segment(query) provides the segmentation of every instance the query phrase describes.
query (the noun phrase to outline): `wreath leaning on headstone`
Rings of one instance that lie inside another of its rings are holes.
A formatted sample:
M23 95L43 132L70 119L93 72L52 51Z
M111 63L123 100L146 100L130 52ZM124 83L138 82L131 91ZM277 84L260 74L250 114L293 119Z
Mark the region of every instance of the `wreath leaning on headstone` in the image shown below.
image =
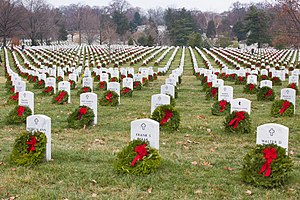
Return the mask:
M275 98L275 94L272 88L265 86L263 87L262 87L258 90L257 95L257 100L260 101L273 101Z
M70 86L71 91L72 90L76 88L76 82L73 80L69 80Z
M18 104L19 92L17 92L15 93L8 98L7 100L7 104L11 105L16 104Z
M287 88L291 88L296 90L296 94L299 95L298 85L297 87L296 83L290 83L292 84L288 84Z
M93 110L90 108L86 106L80 106L79 108L75 109L75 111L74 112L70 114L67 120L68 124L68 127L76 129L85 128L91 126L92 126L94 119L95 116Z
M233 111L232 113L227 116L226 116L224 124L226 133L242 133L242 134L246 133L250 133L252 129L251 128L251 121L250 116L247 112L243 111Z
M134 80L133 85L134 90L141 90L142 88L142 83L139 81L135 81Z
M132 89L131 91L131 89L127 87L123 87L120 92L121 96L126 97L132 97L133 91Z
M42 162L45 158L46 152L46 147L47 139L45 134L40 132L23 132L16 138L12 152L10 157L12 162L13 163L17 165L25 165L23 166L35 165Z
M64 104L68 102L68 98L69 98L68 92L64 91L65 90L61 90L57 93L58 94L54 96L52 100L53 103L58 104Z
M213 104L211 108L212 115L221 116L228 114L229 114L231 105L231 103L226 101L227 100L220 100L222 101L218 101Z
M79 95L83 93L91 92L92 90L90 87L86 86L81 88L80 88L77 93L77 95Z
M257 91L257 85L250 83L251 84L246 84L244 87L243 92L247 94L255 94Z
M180 122L180 115L178 111L173 106L169 105L162 105L160 106L159 106L153 111L152 116L151 118L156 121L160 123L160 127L161 127L168 130L176 130L179 128Z
M293 103L290 102L286 100L277 100L273 102L271 109L271 116L276 117L290 117L294 116L294 107Z
M217 100L218 96L218 88L216 87L210 87L210 88L206 90L206 95L205 93L206 100Z
M6 123L9 124L19 124L24 123L26 122L26 118L32 114L32 112L30 108L26 106L17 106L12 110L11 110L6 118Z
M51 96L54 94L54 88L51 86L47 86L42 92L42 94L46 96L46 95Z
M287 155L285 149L275 144L270 144L266 145L258 145L253 149L248 152L245 156L243 160L243 167L241 175L244 182L252 184L256 186L262 186L268 188L272 188L284 185L288 180L291 171L293 166L291 158Z
M41 89L45 88L45 81L42 79L38 81L34 84L34 88L37 89Z
M119 95L115 92L109 90L104 92L102 97L99 101L100 105L105 106L117 106L119 104L118 97L119 99Z
M149 174L155 172L160 165L161 161L161 157L157 149L153 148L150 147L148 142L143 141L139 140L134 140L130 142L128 146L124 147L122 151L117 154L117 157L114 163L114 169L120 173L139 175Z

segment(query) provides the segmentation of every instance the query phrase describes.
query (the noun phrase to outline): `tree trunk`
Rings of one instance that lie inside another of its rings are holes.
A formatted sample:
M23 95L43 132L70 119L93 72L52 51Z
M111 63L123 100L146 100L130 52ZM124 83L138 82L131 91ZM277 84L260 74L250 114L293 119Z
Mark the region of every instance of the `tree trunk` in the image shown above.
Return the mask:
M6 39L6 35L4 35L3 38L3 47L6 47L7 40Z
M81 29L79 29L79 45L81 45Z

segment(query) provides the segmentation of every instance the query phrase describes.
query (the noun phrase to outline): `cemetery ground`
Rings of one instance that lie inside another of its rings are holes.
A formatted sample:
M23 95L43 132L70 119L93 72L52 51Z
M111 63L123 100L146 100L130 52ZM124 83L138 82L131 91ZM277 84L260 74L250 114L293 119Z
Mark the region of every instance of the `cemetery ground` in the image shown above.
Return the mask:
M76 91L72 91L71 104L61 105L55 105L51 103L52 97L40 96L41 90L33 88L32 84L27 85L28 90L35 93L35 114L43 114L49 116L52 122L52 161L43 163L33 167L18 167L10 164L9 158L16 136L25 129L25 125L5 125L5 119L9 112L15 105L5 105L5 101L9 96L6 92L4 81L0 81L0 127L0 199L7 199L14 196L20 199L300 199L300 133L299 96L297 96L296 115L292 118L274 118L270 117L271 102L258 102L255 95L242 94L243 86L226 81L226 85L234 86L234 98L246 98L252 101L251 117L253 130L251 134L228 134L224 132L224 116L213 116L210 109L213 101L205 99L205 93L201 91L200 81L195 78L192 73L192 67L189 51L186 49L184 72L176 101L176 106L181 116L181 123L178 131L160 131L160 153L162 157L162 164L156 173L145 176L138 176L117 174L112 165L117 152L127 145L130 139L130 122L136 119L150 117L150 100L152 95L160 93L160 85L164 84L166 76L162 76L139 91L134 91L133 98L121 98L121 105L117 107L98 106L98 125L88 129L75 130L66 128L68 115L79 106L79 97ZM251 186L242 182L240 174L244 155L255 146L256 139L256 127L266 123L278 123L290 128L289 143L289 151L294 164L293 170L289 183L283 187L272 189ZM181 49L177 54L170 70L178 66L181 54ZM273 86L278 99L282 86ZM3 65L0 70L0 76L4 77L4 70ZM95 90L99 100L102 91ZM199 61L199 66L204 64ZM282 85L288 85L285 81Z

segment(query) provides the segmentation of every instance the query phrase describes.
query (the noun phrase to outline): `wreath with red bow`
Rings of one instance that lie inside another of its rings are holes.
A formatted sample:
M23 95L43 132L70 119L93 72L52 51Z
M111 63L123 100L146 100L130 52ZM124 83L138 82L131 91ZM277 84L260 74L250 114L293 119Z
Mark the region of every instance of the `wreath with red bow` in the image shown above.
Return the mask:
M260 81L265 80L269 80L270 79L268 75L262 75L258 77L259 82Z
M290 102L286 100L275 100L272 105L271 110L271 116L274 117L290 117L294 116L294 105Z
M132 97L133 91L132 89L131 91L131 89L127 87L123 87L120 92L121 96L126 97Z
M204 82L203 85L202 91L205 92L206 92L212 88L212 82Z
M52 100L52 103L59 104L64 104L68 103L68 99L69 97L68 92L67 92L63 90L59 91L58 91L57 95L54 96Z
M73 80L69 80L70 86L71 91L72 90L76 88L76 82Z
M147 77L143 77L142 80L143 86L149 86L149 81Z
M45 158L46 154L46 147L47 139L45 134L40 132L24 132L20 134L20 136L15 139L14 146L11 154L10 156L12 164L27 166L31 165L35 165L42 162Z
M80 88L77 93L77 95L79 95L83 93L91 92L93 90L89 87L85 86L85 87Z
M124 147L124 149L118 153L115 161L114 162L114 166L115 170L119 173L139 175L149 174L155 172L160 165L161 161L161 157L157 149L153 148L150 147L148 142L143 141L139 140L134 140L130 142L128 146Z
M281 86L282 84L282 82L280 78L278 77L274 77L270 80L272 80L272 84L275 86Z
M100 80L100 75L96 75L94 78L94 80L95 82L99 82Z
M272 88L265 86L263 87L258 89L257 96L257 100L260 101L273 101L275 98L275 93Z
M102 98L99 100L100 104L100 105L105 106L116 106L120 103L119 102L118 100L119 96L116 92L108 90L104 92Z
M169 105L162 105L160 106L159 106L153 111L152 116L151 118L156 121L160 123L160 127L167 130L178 130L180 123L180 115L178 111L173 106Z
M64 80L65 79L61 76L57 76L59 77L56 77L56 82L59 82Z
M133 85L134 90L141 90L142 88L142 83L139 81L135 81L134 80Z
M98 87L98 89L102 90L100 89L105 90L107 89L107 85L106 81L100 81Z
M226 133L239 133L244 134L251 133L252 129L251 126L251 121L250 116L247 112L243 111L233 111L232 113L226 116L224 124Z
M17 92L15 93L8 98L7 103L9 105L13 105L18 104L19 92Z
M45 81L42 79L38 81L34 84L34 88L37 89L41 89L45 88Z
M28 116L32 115L32 112L30 108L26 106L16 106L15 108L11 110L6 118L7 125L8 124L18 124L25 123Z
M109 82L119 82L119 79L117 77L114 77L110 78Z
M252 184L256 186L262 186L268 188L274 188L280 186L282 186L288 181L293 164L291 158L287 155L285 149L275 144L270 144L266 145L258 145L253 149L248 152L245 156L243 160L243 167L241 175L244 182Z
M46 95L51 96L54 94L54 88L51 86L47 86L42 92L42 93L45 97Z
M206 90L206 96L205 94L206 100L217 100L218 98L218 88L216 87L212 87Z
M247 78L242 76L237 76L235 79L235 85L245 85L247 81Z
M297 86L296 83L290 83L292 84L288 84L287 88L291 88L296 90L296 94L299 95L299 91Z
M246 85L245 86L243 90L244 93L249 94L255 94L257 91L257 85L251 83Z
M213 104L211 108L212 115L221 116L226 115L230 112L231 104L232 103L225 101L227 100L220 100L222 101L218 101Z
M68 120L67 118L68 126L68 127L76 129L85 128L93 125L95 115L92 109L86 106L80 106L79 108L75 109L75 111L69 115Z

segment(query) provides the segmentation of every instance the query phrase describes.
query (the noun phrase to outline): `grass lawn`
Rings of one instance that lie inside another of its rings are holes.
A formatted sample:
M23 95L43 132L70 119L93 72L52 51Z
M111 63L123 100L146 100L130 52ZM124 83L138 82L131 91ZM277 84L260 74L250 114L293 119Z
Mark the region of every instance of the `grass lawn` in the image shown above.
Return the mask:
M167 75L159 78L140 91L134 91L132 98L121 98L121 105L117 107L98 107L98 125L89 129L74 130L66 128L68 115L79 106L79 97L76 90L72 90L71 104L63 105L55 105L51 103L52 98L41 96L41 89L33 89L33 84L27 82L27 90L35 92L35 113L49 116L52 121L52 161L32 167L21 167L10 165L10 156L15 138L20 132L25 130L25 125L12 126L5 123L6 116L15 105L5 105L6 100L9 96L6 92L3 65L0 69L0 169L0 199L7 199L15 197L19 199L111 199L272 199L300 199L300 109L299 97L297 95L296 116L292 118L271 118L270 113L272 102L258 102L255 95L242 94L243 87L227 81L224 84L234 86L234 98L246 98L252 101L252 108L251 117L253 128L253 133L246 135L225 134L223 125L224 117L211 115L210 109L213 101L205 100L205 93L201 91L202 87L193 75L192 65L189 50L185 50L185 61L184 72L176 101L176 106L181 116L181 123L178 131L160 131L160 153L162 157L162 164L156 173L146 176L121 175L116 173L112 166L116 153L129 143L130 137L130 122L136 119L150 117L150 103L151 95L160 93L160 87L173 69L179 66L182 48L177 53L175 58ZM255 146L255 133L256 127L266 123L277 123L290 127L289 146L290 155L294 162L294 166L290 181L285 187L270 189L259 188L243 183L240 174L244 155ZM163 67L175 49L172 49L158 67ZM282 86L273 87L279 99L280 89L286 86L288 82L284 82ZM194 49L200 68L205 66ZM163 51L147 66L153 66L155 61L164 51ZM103 92L96 89L99 98ZM139 63L133 67L140 67Z

